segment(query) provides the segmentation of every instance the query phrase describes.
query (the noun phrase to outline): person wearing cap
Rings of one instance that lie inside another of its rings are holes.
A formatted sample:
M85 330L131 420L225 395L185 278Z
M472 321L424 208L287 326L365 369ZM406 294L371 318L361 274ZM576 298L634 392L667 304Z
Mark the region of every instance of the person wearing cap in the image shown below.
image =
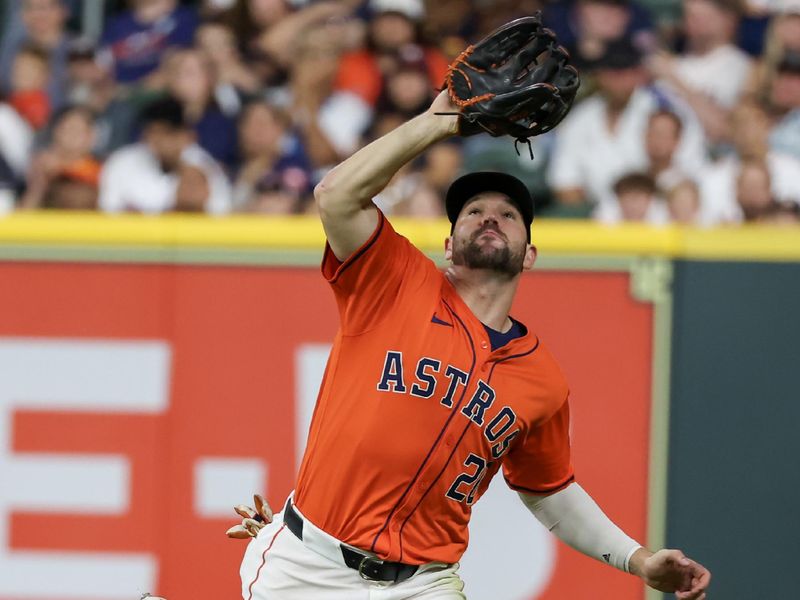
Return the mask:
M705 161L706 147L702 128L695 113L680 97L663 87L651 85L646 66L646 56L642 48L630 38L622 37L607 44L603 53L590 65L599 91L575 106L555 131L555 144L548 168L549 182L563 211L597 214L616 210L617 204L613 188L615 181L626 173L648 169L650 165L647 148L647 132L651 116L666 109L681 120L680 139L672 155L672 165L686 174L694 174Z
M443 244L448 264L444 272L394 229L372 201L402 167L432 145L458 133L458 112L443 91L425 112L374 141L327 173L314 192L327 241L321 271L332 288L341 320L322 383L296 485L281 514L240 509L248 524L269 521L247 547L240 572L244 600L325 598L331 600L359 598L462 600L466 597L457 567L468 541L468 526L472 509L499 470L534 516L563 541L604 563L641 577L647 584L685 600L703 600L711 574L678 550L649 551L617 528L576 481L570 455L569 385L543 340L509 313L523 273L534 266L537 253L531 234L535 205L526 187L514 177L500 172L474 172L457 179L446 193L445 206L451 229Z
M370 0L367 6L370 16L365 47L345 53L341 58L334 77L333 92L321 107L318 123L339 158L348 156L359 147L363 135L372 121L387 80L397 71L414 63L420 65L430 88L439 88L444 80L448 67L448 60L436 46L425 44L421 34L421 24L425 14L423 0Z

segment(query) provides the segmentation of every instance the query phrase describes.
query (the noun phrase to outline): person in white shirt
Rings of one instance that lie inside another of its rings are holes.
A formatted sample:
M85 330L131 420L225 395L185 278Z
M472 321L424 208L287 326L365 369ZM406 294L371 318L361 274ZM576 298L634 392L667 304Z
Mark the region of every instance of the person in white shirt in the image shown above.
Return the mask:
M224 171L209 154L195 143L195 134L186 123L181 104L173 98L167 97L146 107L142 114L142 141L125 146L111 154L104 165L100 178L99 208L106 212L126 212L159 213L170 211L206 212L216 214L228 213L231 207L231 188Z
M747 102L740 105L732 112L730 123L735 152L727 155L705 168L700 178L702 202L701 219L702 224L709 225L742 221L745 217L740 204L736 200L736 182L743 162L757 162L765 165L771 189L771 195L776 201L800 204L800 160L791 155L771 149L769 145L770 122L767 113L757 103Z
M705 141L700 124L690 108L678 98L661 88L648 84L648 74L642 63L644 54L630 41L624 38L608 45L596 66L598 93L577 104L555 132L555 145L548 171L548 181L559 202L566 206L588 205L599 211L605 205L615 206L616 201L612 186L622 176L633 171L647 171L650 166L645 141L651 115L665 109L677 115L682 125L679 143L672 154L672 163L682 171L691 173L705 161Z
M752 62L746 53L733 44L739 21L741 7L738 0L684 0L683 30L685 34L686 46L684 54L674 57L666 53L653 56L649 62L652 75L668 84L688 102L700 118L707 136L712 143L724 142L726 138L728 112L740 99L752 67Z
M645 136L645 146L648 162L648 172L654 179L659 190L663 192L670 189L682 181L688 179L697 179L703 163L689 163L685 160L682 164L676 155L682 139L683 124L679 116L669 110L661 109L650 115Z
M770 136L770 145L773 150L790 155L800 160L800 49L794 49L785 51L778 64L769 87L768 103L774 120L774 124Z
M0 102L0 154L19 180L24 179L31 157L31 151L33 143L33 130L12 106L5 102Z

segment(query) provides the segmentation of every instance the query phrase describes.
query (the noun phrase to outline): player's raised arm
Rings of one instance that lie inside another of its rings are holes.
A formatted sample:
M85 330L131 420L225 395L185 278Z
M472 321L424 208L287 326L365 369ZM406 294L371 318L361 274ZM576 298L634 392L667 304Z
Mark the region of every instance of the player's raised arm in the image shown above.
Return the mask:
M377 215L372 199L385 187L400 168L434 143L458 132L458 117L454 115L437 115L436 112L457 113L450 103L446 92L442 92L427 111L407 122L361 149L329 172L316 187L314 192L329 245L338 259L343 261L368 240L377 225Z
M519 493L523 502L540 522L566 544L586 555L638 576L649 586L663 592L674 592L679 600L704 600L711 576L706 568L685 556L678 550L662 550L652 553L628 536L611 521L583 488L575 482L566 488L548 496Z

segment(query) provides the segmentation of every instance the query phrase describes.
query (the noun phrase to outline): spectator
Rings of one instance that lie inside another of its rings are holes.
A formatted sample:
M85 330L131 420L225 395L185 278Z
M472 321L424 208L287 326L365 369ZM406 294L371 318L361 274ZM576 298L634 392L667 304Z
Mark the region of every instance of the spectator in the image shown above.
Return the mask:
M11 105L5 102L0 102L0 159L11 171L16 181L23 181L28 168L33 140L33 132L28 124Z
M800 203L800 161L790 155L770 149L768 140L770 123L766 112L756 104L751 102L745 102L732 111L730 124L735 152L731 153L705 168L700 177L703 203L702 222L706 224L740 221L743 217L740 206L736 201L736 181L743 162L765 164L768 172L767 180L772 184L770 195L781 201Z
M295 58L291 66L289 84L291 111L294 124L302 138L310 159L316 169L322 170L336 162L338 154L321 127L319 117L321 107L331 93L340 55L343 50L342 40L344 36L343 27L338 24L317 24L308 27L296 41L294 53Z
M96 209L98 180L101 166L92 154L95 134L94 123L94 116L89 109L79 106L65 108L53 117L51 142L34 156L28 175L26 191L21 201L21 207L32 209L45 207L58 208Z
M291 168L280 172L269 172L256 182L249 200L241 209L244 212L250 212L268 215L290 215L302 213L304 208L304 191L308 192L308 179L296 170ZM298 179L297 175L301 175Z
M137 116L136 108L121 92L113 77L111 67L100 58L93 43L85 39L77 39L71 44L68 57L67 97L72 104L80 104L90 109L95 116L95 144L94 151L97 156L104 158L120 147L131 142Z
M285 0L237 0L227 12L221 13L220 18L227 22L236 33L245 61L256 67L258 76L262 83L269 84L284 78L285 73L279 62L271 56L269 43L265 49L264 38L272 27L284 20L292 13L291 5Z
M375 104L374 119L380 119L383 115L388 115L392 118L398 118L403 122L407 121L423 111L433 101L435 89L431 87L422 48L415 45L407 45L398 51L397 60L395 68L384 76L384 84Z
M800 206L794 203L778 202L776 206L767 214L762 219L763 222L781 225L797 225L800 221Z
M424 34L427 39L439 40L439 47L449 59L454 59L467 45L469 40L477 39L477 32L478 22L477 15L473 5L475 0L439 0L435 2L427 2L425 6L426 10L426 17L422 25L424 29Z
M769 99L767 92L779 64L782 60L787 50L800 52L800 0L786 0L779 13L774 16L768 32L763 54L752 70L745 88L745 94L758 102L768 103Z
M652 22L647 12L640 6L627 0L570 0L572 1L551 3L545 7L545 24L556 33L560 43L568 49L577 67L582 71L587 68L591 68L594 62L604 53L606 45L622 37L632 39L639 47L651 49L656 45Z
M687 177L696 177L703 164L690 165L686 163L682 165L678 164L676 153L680 145L683 127L682 121L674 112L661 109L653 113L649 118L645 138L645 149L647 156L649 173L655 179L657 187L662 190L669 189Z
M260 90L261 84L254 71L244 63L237 45L234 31L226 24L221 21L210 21L199 24L195 37L197 47L202 51L206 59L211 65L216 79L215 98L219 105L231 107L230 113L237 113L241 106L241 99L256 93Z
M102 43L113 63L115 79L122 84L131 84L138 83L148 76L152 76L150 84L155 87L161 87L162 82L157 71L165 52L172 46L187 47L192 45L197 24L197 15L193 8L179 5L178 0L130 0L130 9L108 19L102 37Z
M8 30L0 48L0 83L3 91L8 92L11 86L12 64L20 50L25 46L38 48L43 52L49 65L47 82L45 87L50 105L57 110L65 101L65 80L67 53L72 36L64 29L69 10L63 0L21 0L21 27L13 27Z
M311 167L300 140L290 132L290 120L282 110L264 101L253 101L245 106L239 121L239 138L242 162L235 181L233 199L237 210L252 212L286 210L292 212L302 210L301 201L307 197L311 190Z
M195 143L196 136L184 117L182 105L173 98L168 97L150 104L142 113L142 141L119 149L108 158L101 173L99 202L101 210L108 212L131 212L160 213L173 210L182 211L203 211L215 214L229 212L231 201L229 183L222 169L210 155Z
M736 177L736 201L740 209L745 222L751 222L765 220L778 208L778 204L772 195L771 190L770 174L766 164L762 161L752 160L741 164Z
M423 44L418 30L424 15L424 6L421 0L370 0L369 6L373 14L369 24L367 48L344 54L340 62L331 98L323 105L320 120L324 132L340 156L350 155L357 148L361 137L371 122L376 103L381 95L387 75L397 69L400 50L410 45L420 46L431 89L441 87L449 63L437 48Z
M711 142L718 143L726 141L726 123L727 113L738 101L744 89L751 67L751 59L733 43L740 14L739 0L684 0L684 14L685 52L676 58L664 53L653 57L650 62L652 73L673 87L692 107L702 122L705 132Z
M4 215L12 211L15 207L16 196L18 181L16 176L11 168L0 154L0 215Z
M344 16L349 15L361 0L331 0L308 3L300 10L293 10L299 3L286 0L238 0L230 11L223 17L233 28L240 40L245 60L254 70L262 84L269 88L284 86L294 57L293 52L296 42L305 30L313 25Z
M775 123L770 136L770 146L776 151L791 155L800 161L800 50L787 50L778 65L770 90L770 106L774 117Z
M631 41L624 38L608 45L605 52L596 63L595 69L599 92L577 104L555 131L556 142L549 168L549 180L558 201L565 206L590 210L606 204L613 208L616 204L613 193L614 182L625 173L647 170L648 162L645 146L645 136L651 114L665 108L678 115L683 123L681 139L674 154L673 163L690 173L691 165L701 164L705 159L705 148L702 132L692 111L667 91L648 85L647 74L642 64L642 53Z
M386 189L376 197L375 202L386 214L419 218L434 218L444 216L443 198L450 183L457 177L462 165L461 154L458 142L454 141L431 148L417 161L401 169ZM375 135L380 135L380 130L376 130Z
M666 198L668 211L670 220L674 223L682 225L696 225L700 224L701 212L701 200L699 187L696 182L687 179L680 182L675 185L668 190Z
M23 46L18 52L13 62L12 68L10 92L8 97L8 101L33 129L38 130L44 127L50 117L51 107L46 88L50 72L49 62L46 52L35 46Z
M656 197L656 187L654 179L648 173L634 172L623 176L616 181L613 187L617 203L604 205L601 210L597 212L596 217L600 222L614 224L622 222L645 223L655 225L664 225L668 219L668 215L662 201Z
M186 120L195 129L198 144L229 169L233 169L237 159L237 135L234 115L226 114L214 98L215 83L213 68L205 54L196 49L183 49L176 51L167 58L164 70L167 76L167 89L174 98L181 102Z

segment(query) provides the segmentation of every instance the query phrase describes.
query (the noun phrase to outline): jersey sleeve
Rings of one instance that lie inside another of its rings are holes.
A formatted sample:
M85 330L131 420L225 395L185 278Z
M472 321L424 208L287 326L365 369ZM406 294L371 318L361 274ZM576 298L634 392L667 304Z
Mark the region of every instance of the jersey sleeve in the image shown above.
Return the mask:
M505 479L509 487L517 491L534 494L547 495L563 489L574 480L574 472L571 460L571 452L569 436L569 427L570 417L568 400L565 400L557 412L548 420L530 430L525 438L513 446L503 465Z
M375 231L365 243L343 262L339 261L327 243L324 252L322 264L322 273L333 289L340 315L341 331L346 335L356 335L367 332L391 314L401 309L406 294L413 293L415 280L421 280L433 263L404 237L397 233L382 213L378 211L379 218Z

